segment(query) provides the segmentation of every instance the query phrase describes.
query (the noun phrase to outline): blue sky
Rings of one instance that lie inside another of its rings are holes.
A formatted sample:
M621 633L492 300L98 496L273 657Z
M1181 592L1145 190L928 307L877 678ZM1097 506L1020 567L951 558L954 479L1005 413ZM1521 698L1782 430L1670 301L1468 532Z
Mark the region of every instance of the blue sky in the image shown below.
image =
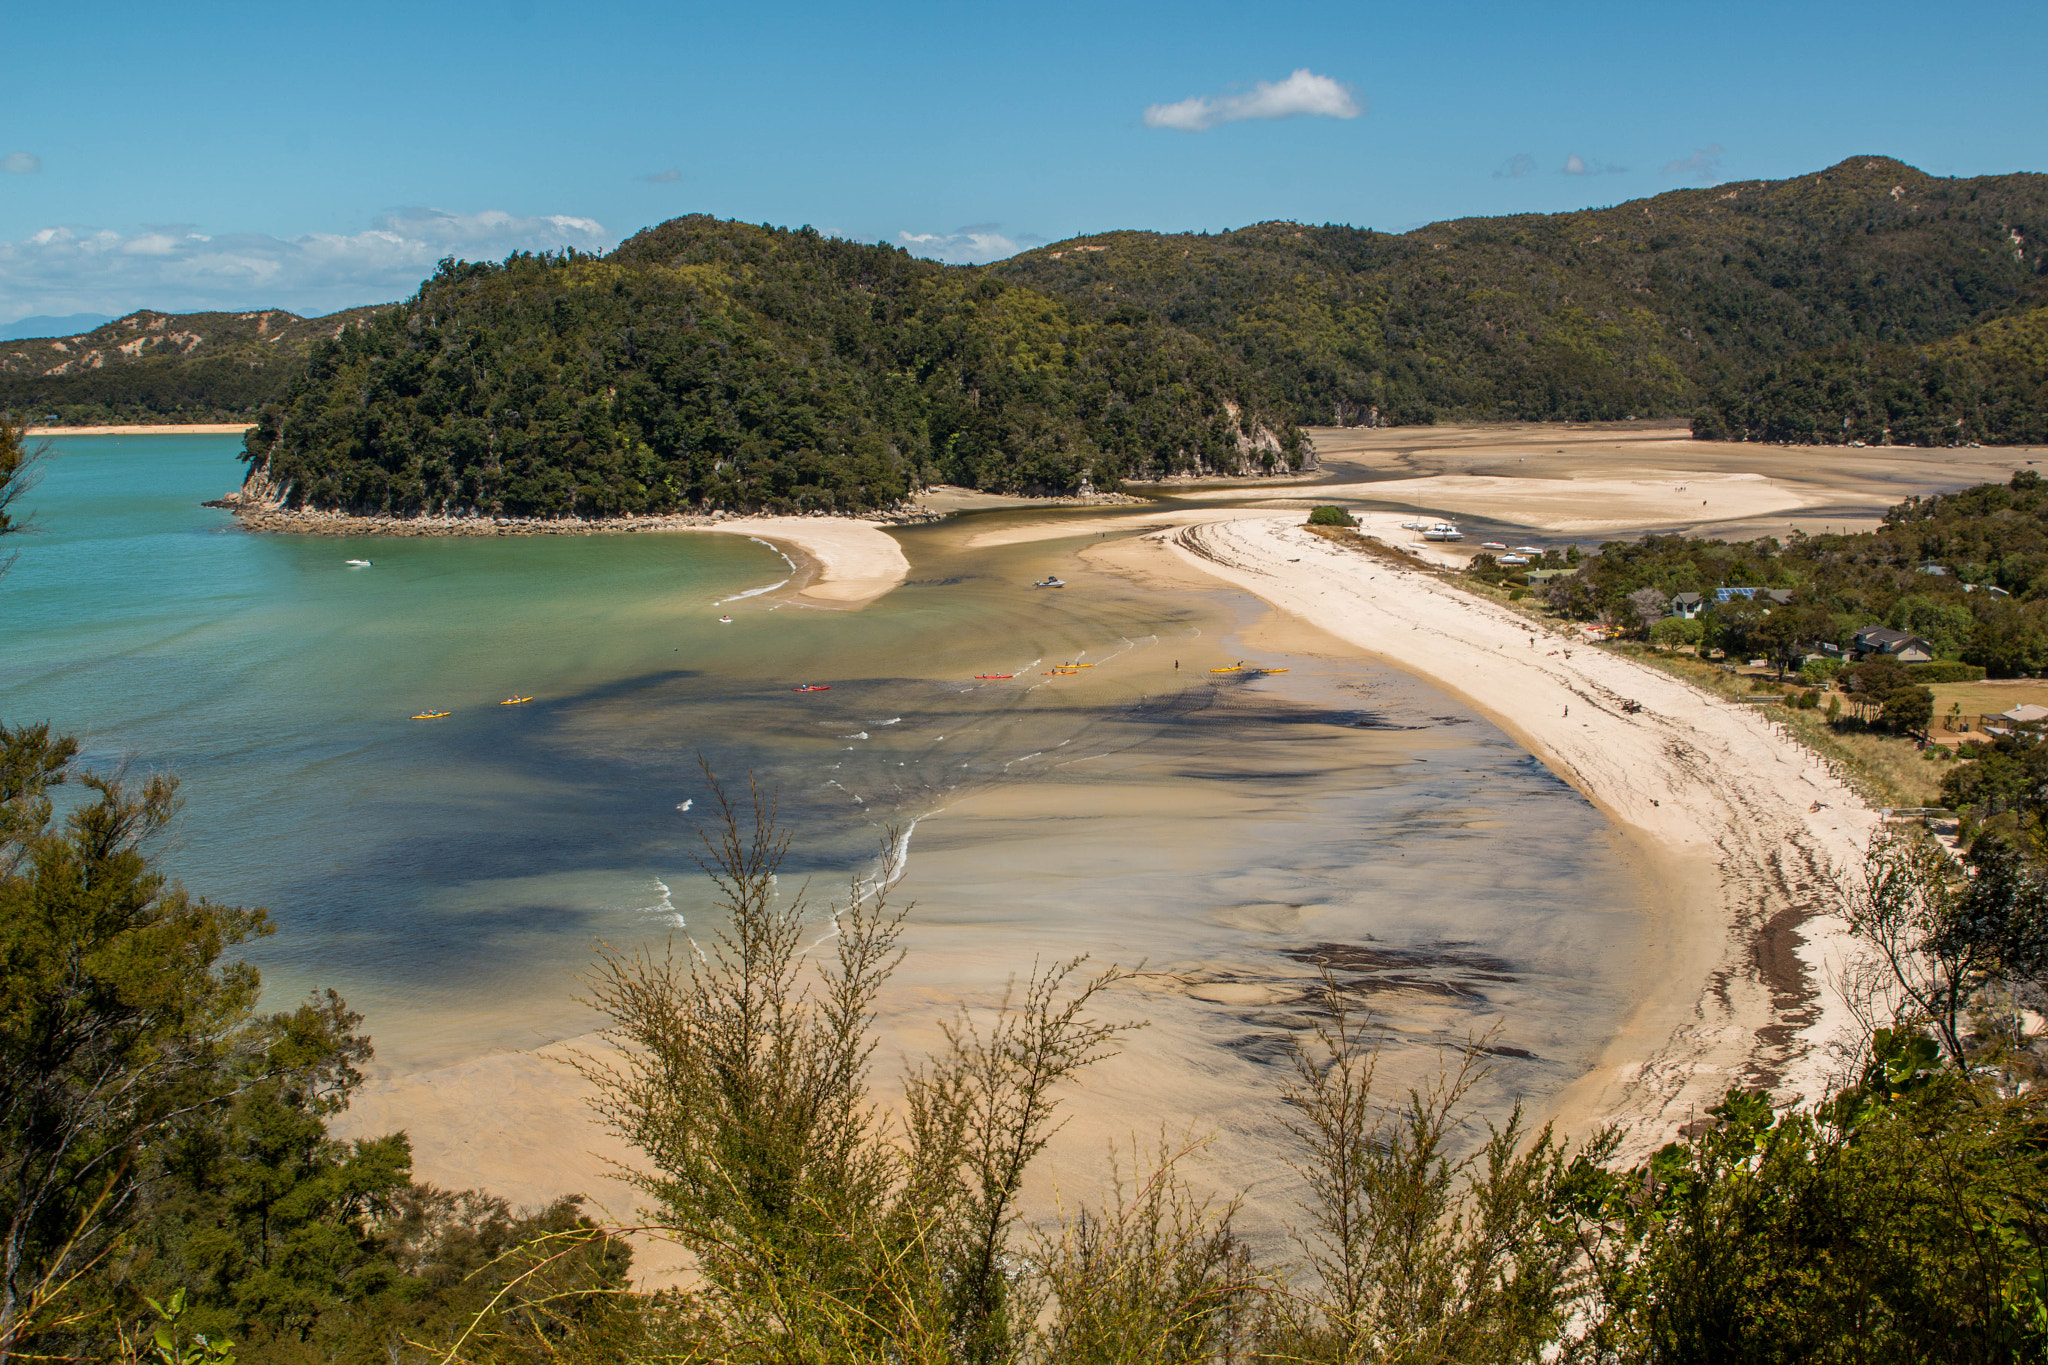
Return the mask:
M484 257L549 245L606 248L641 227L688 211L799 226L962 261L1105 228L1213 230L1278 218L1402 229L1439 218L1600 205L1690 184L1800 174L1864 152L1894 155L1939 175L2048 169L2048 95L2032 25L2011 7L1892 4L1104 3L1023 6L620 3L200 4L24 7L9 20L10 79L0 91L0 323L28 314L281 306L308 313L405 296L441 254Z

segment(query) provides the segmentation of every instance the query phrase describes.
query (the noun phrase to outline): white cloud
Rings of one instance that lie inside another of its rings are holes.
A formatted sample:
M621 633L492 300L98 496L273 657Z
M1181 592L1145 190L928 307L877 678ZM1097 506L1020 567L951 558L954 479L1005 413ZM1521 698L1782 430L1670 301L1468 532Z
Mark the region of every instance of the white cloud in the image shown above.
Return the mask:
M1706 148L1697 149L1689 156L1667 163L1662 172L1667 176L1678 176L1707 185L1720 183L1721 159L1725 151L1721 144L1715 143Z
M1575 176L1582 176L1608 174L1622 174L1628 172L1626 167L1607 163L1590 161L1576 154L1569 154L1560 173Z
M1354 119L1366 110L1350 87L1303 67L1279 82L1257 82L1249 92L1212 97L1196 96L1170 104L1155 104L1144 109L1145 126L1198 133L1224 123L1255 119L1280 119L1302 116Z
M616 239L593 219L566 215L519 216L495 210L466 214L431 208L401 208L378 217L367 230L355 233L312 233L289 239L249 233L203 233L184 225L150 227L132 234L75 226L50 227L17 241L0 241L0 318L80 312L122 314L142 306L181 312L279 307L306 314L409 296L441 258L498 259L516 250L608 250Z
M40 158L35 154L24 151L13 151L0 157L0 172L11 174L33 174L41 171L42 165Z
M1537 164L1534 156L1528 153L1518 153L1509 157L1493 174L1495 178L1522 178L1534 172Z
M952 264L983 264L1012 255L1033 245L1041 244L1045 239L1034 234L1019 234L1014 238L1001 233L997 222L964 226L948 234L898 232L896 243L911 254Z

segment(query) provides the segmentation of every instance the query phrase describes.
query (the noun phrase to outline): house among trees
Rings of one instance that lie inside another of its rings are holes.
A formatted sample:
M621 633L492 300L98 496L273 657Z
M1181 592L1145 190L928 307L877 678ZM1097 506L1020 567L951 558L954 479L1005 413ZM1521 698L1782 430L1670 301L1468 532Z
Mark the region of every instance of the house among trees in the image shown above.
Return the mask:
M1902 663L1928 662L1934 658L1934 647L1922 637L1880 626L1872 625L1860 629L1854 636L1854 652L1859 657L1883 657Z
M1670 599L1671 615L1689 620L1696 618L1706 605L1702 594L1695 592L1683 592L1675 595Z

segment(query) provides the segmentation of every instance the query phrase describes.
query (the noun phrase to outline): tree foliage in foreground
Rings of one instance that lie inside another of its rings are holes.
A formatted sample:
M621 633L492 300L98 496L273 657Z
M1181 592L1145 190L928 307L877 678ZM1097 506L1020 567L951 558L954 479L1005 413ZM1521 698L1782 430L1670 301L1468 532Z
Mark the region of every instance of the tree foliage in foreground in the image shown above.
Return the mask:
M891 248L692 216L643 231L606 257L517 255L498 265L445 263L414 297L314 350L308 370L263 417L246 445L253 470L296 505L403 514L449 511L559 517L727 508L845 511L891 505L931 480L988 489L1060 491L1170 473L1298 468L1307 449L1247 369L1206 342L1139 312L1062 301L976 271L942 267Z
M174 1349L232 1340L243 1362L385 1362L410 1358L414 1339L449 1336L500 1290L514 1319L551 1288L599 1289L622 1282L625 1252L582 1220L573 1200L524 1217L487 1195L447 1193L413 1183L404 1135L345 1141L329 1135L326 1122L345 1105L370 1051L355 1015L331 992L281 1015L257 1012L258 974L227 955L269 926L263 911L216 904L171 883L147 851L176 809L176 781L162 774L134 780L80 770L76 743L36 726L0 729L0 1359L114 1358L125 1338L148 1343L157 1308L176 1301ZM555 1330L547 1314L527 1311L526 1336ZM52 789L81 788L60 817ZM530 1251L540 1235L554 1234L561 1254ZM582 1318L603 1310L603 1299L578 1299Z
M866 1093L875 993L895 965L898 916L853 888L831 964L806 966L803 903L775 890L782 842L758 792L749 810L730 808L706 863L725 894L731 929L701 956L607 955L592 982L626 1062L590 1063L612 1125L647 1157L654 1218L696 1255L705 1282L636 1316L631 1334L562 1347L563 1358L635 1361L1210 1362L1940 1362L2033 1359L2047 1346L2048 1112L2027 1064L2040 1042L2008 1027L1996 1003L2042 972L2034 901L2009 877L1969 878L1933 844L1895 833L1873 845L1866 881L1848 890L1855 928L1884 964L1849 987L1874 1028L1852 1082L1810 1106L1777 1111L1762 1093L1734 1090L1685 1138L1636 1166L1614 1162L1612 1132L1574 1153L1511 1114L1503 1126L1475 1129L1467 1101L1484 1053L1470 1045L1435 1079L1392 1099L1376 1091L1373 1031L1331 976L1282 1092L1301 1199L1288 1261L1261 1263L1232 1231L1233 1206L1208 1203L1186 1183L1185 1147L1134 1154L1105 1199L1034 1230L1016 1223L1016 1173L1055 1121L1049 1091L1111 1042L1114 1029L1086 1014L1106 976L1063 991L1064 969L1039 974L993 1020L953 1030L947 1047L908 1077L902 1120L885 1119Z

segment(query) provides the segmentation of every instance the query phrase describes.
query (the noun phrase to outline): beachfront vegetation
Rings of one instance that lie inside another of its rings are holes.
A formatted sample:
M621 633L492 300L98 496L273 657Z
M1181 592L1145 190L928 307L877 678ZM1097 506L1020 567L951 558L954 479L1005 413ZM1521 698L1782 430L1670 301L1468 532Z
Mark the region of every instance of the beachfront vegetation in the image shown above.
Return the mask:
M1549 579L1541 588L1547 604L1569 620L1598 621L1662 644L1688 643L1735 658L1764 657L1789 672L1825 645L1847 651L1860 628L1881 625L1923 637L1937 661L1904 670L1913 685L2036 674L2048 666L2048 482L2033 470L2020 470L2007 482L1906 501L1890 509L1876 532L1731 542L1674 535L1606 543L1571 575ZM1674 624L1666 604L1684 594L1698 594L1705 601L1695 620ZM1471 572L1484 581L1509 582L1513 576L1489 556L1479 556ZM1768 596L1773 589L1789 596L1782 603Z
M1059 295L1140 307L1229 348L1275 385L1296 421L1345 425L1463 420L1582 420L1703 414L1701 434L1770 439L1882 441L1949 443L2021 439L2040 424L2040 365L1963 362L2019 334L1993 330L1943 356L1923 398L1890 421L1890 389L1873 390L1862 407L1822 410L1792 377L1899 363L1919 375L1918 349L2048 301L2048 266L2033 243L2048 212L2048 175L1936 179L1890 158L1858 156L1810 176L1681 190L1600 210L1448 221L1398 235L1353 228L1276 222L1218 234L1105 233L1033 250L990 269ZM1769 422L1718 415L1760 383L1771 397ZM1955 412L1941 385L1952 381L1968 391Z
M1307 524L1311 526L1356 527L1358 523L1350 513L1341 507L1330 505L1320 505L1311 509Z
M641 232L608 256L517 255L498 265L445 263L414 298L323 344L246 442L252 473L295 505L405 515L433 512L559 517L711 510L854 511L890 506L932 480L1001 491L1063 492L1170 474L1298 468L1309 451L1245 366L1211 344L1136 310L1070 303L988 275L917 260L901 250L696 216Z

